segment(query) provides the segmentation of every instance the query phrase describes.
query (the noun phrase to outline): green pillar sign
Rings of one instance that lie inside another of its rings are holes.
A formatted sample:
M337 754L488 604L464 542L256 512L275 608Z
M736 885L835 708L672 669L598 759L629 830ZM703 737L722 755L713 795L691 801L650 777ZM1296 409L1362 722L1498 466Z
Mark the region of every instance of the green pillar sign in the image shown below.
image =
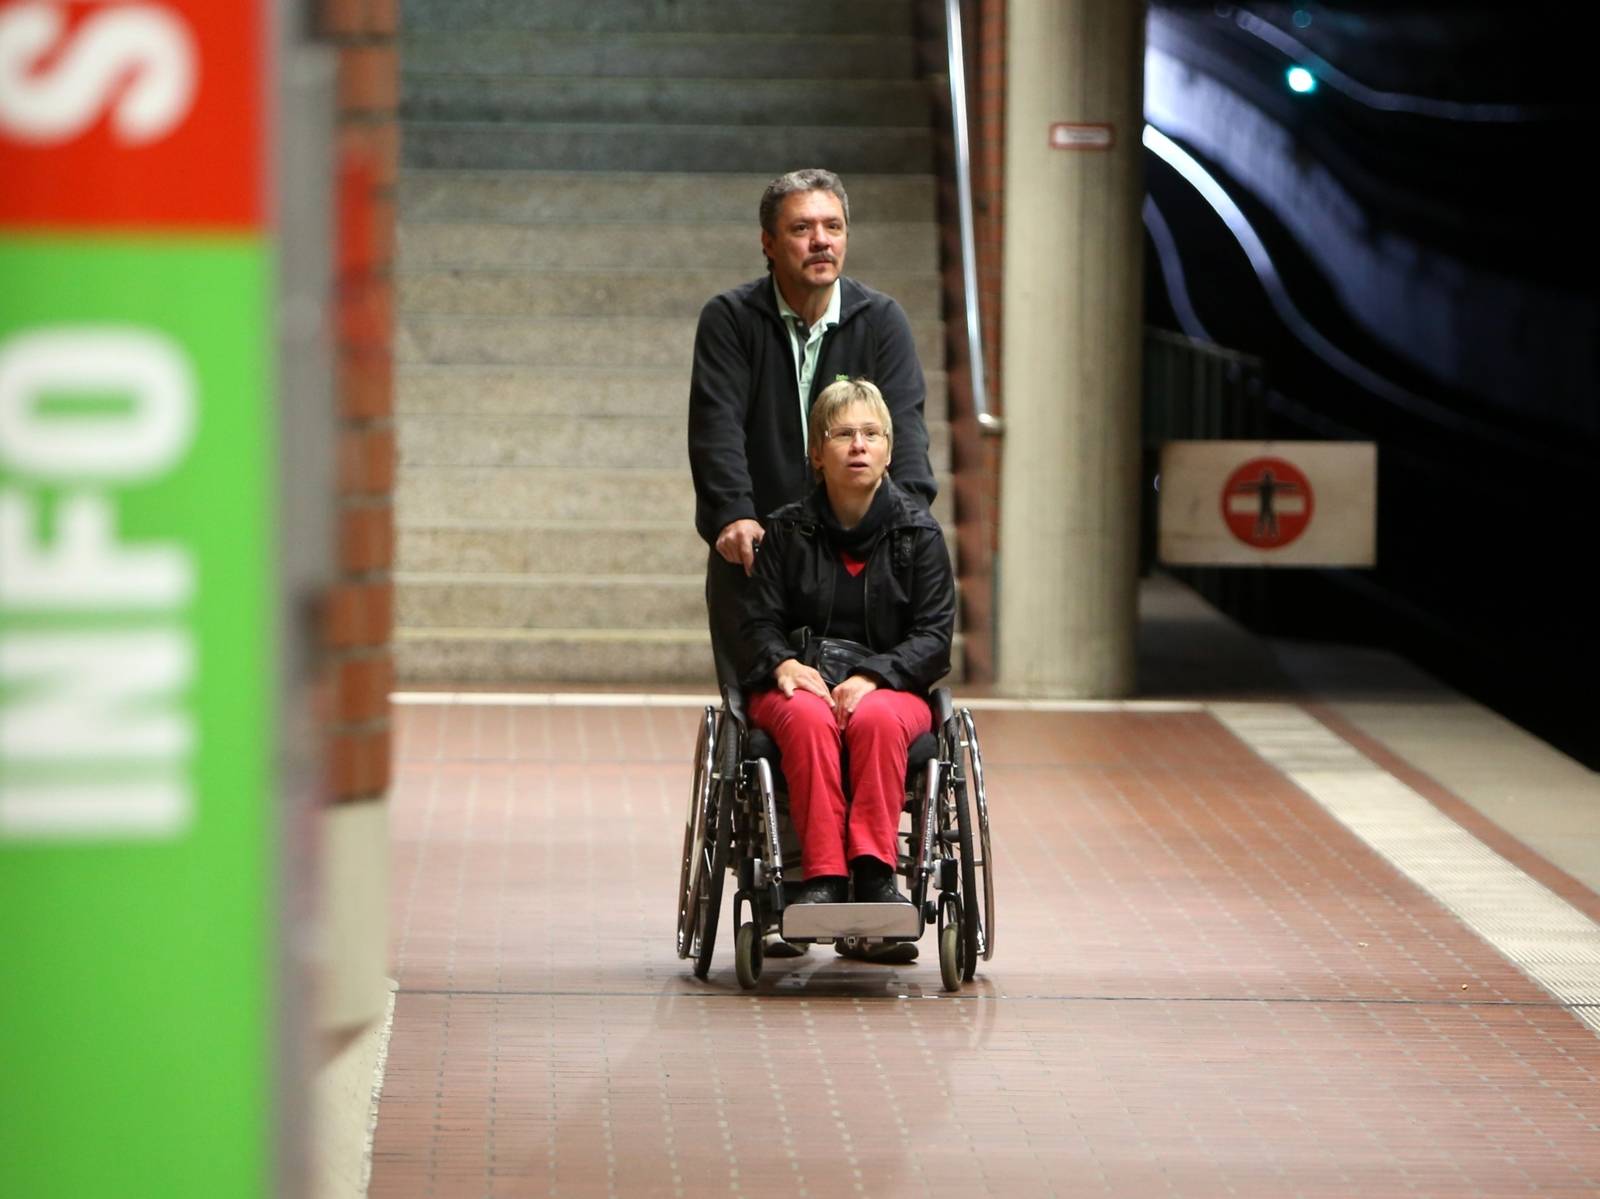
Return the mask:
M27 70L0 86L0 400L0 1079L0 1196L243 1196L275 1193L277 829L272 772L276 675L273 618L274 347L270 242L262 221L260 29L252 5L187 3L98 6L0 3L0 46L34 49L0 56L0 71Z

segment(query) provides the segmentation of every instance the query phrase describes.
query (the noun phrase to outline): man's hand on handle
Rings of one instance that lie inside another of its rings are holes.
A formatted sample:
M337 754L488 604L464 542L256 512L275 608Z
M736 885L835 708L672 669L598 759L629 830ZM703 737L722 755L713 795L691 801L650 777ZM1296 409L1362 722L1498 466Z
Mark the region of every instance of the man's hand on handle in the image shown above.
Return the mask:
M746 518L732 521L721 530L714 545L716 550L727 562L743 565L747 577L753 573L756 547L763 540L764 532L758 521Z

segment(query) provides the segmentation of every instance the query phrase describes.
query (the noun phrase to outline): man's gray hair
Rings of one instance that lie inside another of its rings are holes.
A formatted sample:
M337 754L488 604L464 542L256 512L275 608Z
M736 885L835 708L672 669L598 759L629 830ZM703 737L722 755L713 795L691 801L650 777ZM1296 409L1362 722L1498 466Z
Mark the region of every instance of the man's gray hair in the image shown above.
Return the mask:
M786 197L793 194L820 190L829 192L839 200L847 227L850 219L848 197L842 181L835 173L821 168L807 168L786 173L772 180L763 193L759 207L760 226L766 233L775 235L778 213Z

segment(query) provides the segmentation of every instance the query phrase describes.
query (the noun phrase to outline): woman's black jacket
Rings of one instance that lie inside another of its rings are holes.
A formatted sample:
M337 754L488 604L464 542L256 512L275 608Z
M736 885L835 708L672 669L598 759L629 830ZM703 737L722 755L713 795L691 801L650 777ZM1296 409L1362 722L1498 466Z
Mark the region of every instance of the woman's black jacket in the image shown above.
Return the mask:
M925 694L949 669L955 606L953 574L942 530L934 517L886 476L881 485L891 491L892 506L882 533L869 553L865 574L866 642L875 652L855 669L889 688ZM828 539L820 505L829 503L820 485L806 498L777 509L764 522L765 534L745 596L741 643L743 685L753 688L774 685L773 670L783 659L796 656L789 634L802 626L827 636L837 571L844 569Z

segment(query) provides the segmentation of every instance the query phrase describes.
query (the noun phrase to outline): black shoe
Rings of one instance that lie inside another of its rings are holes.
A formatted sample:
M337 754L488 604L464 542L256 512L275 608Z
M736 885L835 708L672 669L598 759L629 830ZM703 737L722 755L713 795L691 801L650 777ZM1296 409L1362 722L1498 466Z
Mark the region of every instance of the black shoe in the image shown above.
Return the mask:
M769 932L764 936L763 953L766 958L783 959L797 958L806 954L810 948L809 943L798 943L786 941L776 932Z
M842 903L848 900L848 879L842 876L819 876L805 880L796 896L791 902L797 904L830 903Z
M897 890L893 868L876 858L864 856L856 858L852 864L852 877L855 901L859 903L910 903L909 899Z
M853 960L885 964L906 964L916 961L918 957L918 945L913 942L883 942L849 945L843 940L835 940L835 950L838 955Z

